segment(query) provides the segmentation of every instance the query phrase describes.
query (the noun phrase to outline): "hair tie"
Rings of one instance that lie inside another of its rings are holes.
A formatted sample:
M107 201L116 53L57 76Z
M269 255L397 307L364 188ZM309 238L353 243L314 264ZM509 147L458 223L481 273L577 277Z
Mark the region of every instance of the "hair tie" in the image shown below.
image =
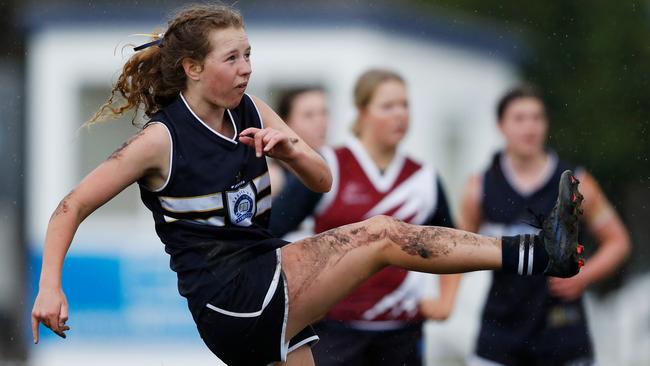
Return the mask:
M158 39L141 45L133 48L134 51L139 51L155 45L158 45L160 48L162 41L162 39Z
M162 47L162 42L164 35L164 33L161 33L157 34L134 34L131 36L148 36L154 38L158 38L154 40L135 47L132 49L137 52L152 46L157 45L158 47Z

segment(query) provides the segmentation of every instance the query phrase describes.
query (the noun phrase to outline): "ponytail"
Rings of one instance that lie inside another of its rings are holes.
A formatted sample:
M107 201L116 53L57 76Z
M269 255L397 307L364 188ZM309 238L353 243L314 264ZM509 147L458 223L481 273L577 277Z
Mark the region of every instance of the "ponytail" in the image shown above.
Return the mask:
M109 118L116 118L130 110L134 111L132 121L134 125L138 110L142 108L145 115L150 117L171 103L186 86L186 76L182 66L182 61L187 58L202 61L212 49L209 37L211 31L233 27L244 28L243 18L237 10L225 5L192 5L180 10L176 16L169 22L167 31L162 34L151 34L151 41L135 48L136 53L131 56L124 66L120 75L112 90L109 98L85 125L90 125Z
M160 105L166 105L174 98L167 94L168 100L163 101L164 96L155 93L162 79L162 73L160 63L161 51L159 46L154 46L135 53L125 64L119 77L112 90L109 98L86 124L90 125L108 119L118 117L127 111L134 110L132 121L134 123L139 107L144 104L144 114L150 117L158 111ZM116 98L122 102L116 105Z

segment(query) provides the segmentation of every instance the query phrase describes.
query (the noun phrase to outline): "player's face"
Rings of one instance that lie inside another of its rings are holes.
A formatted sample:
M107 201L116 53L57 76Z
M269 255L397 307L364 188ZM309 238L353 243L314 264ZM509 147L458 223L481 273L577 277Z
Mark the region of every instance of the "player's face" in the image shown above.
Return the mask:
M200 82L201 93L206 100L215 105L227 108L234 108L239 104L245 91L252 72L250 58L251 47L244 29L240 28L227 28L212 31L209 35L212 51L204 58Z
M506 140L507 149L511 152L523 156L532 156L538 154L543 151L544 143L546 137L548 125L544 105L539 99L531 97L525 97L516 99L509 103L504 112L499 124L500 129Z
M315 149L319 149L325 144L329 119L329 114L326 97L322 91L308 91L295 97L288 117L286 121L295 132L304 139L307 144Z
M405 85L401 82L394 80L390 80L379 85L375 91L373 96L368 105L361 113L360 117L361 127L361 135L369 134L374 142L386 148L395 148L404 137L408 129L409 123L408 97Z

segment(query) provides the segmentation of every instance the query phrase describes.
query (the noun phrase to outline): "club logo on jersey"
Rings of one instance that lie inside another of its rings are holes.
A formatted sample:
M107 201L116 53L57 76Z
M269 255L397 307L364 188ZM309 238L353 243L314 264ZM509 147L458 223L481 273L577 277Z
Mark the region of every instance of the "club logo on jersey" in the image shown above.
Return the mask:
M242 194L242 195L238 197L235 203L235 210L234 210L236 217L236 223L243 221L245 219L252 217L253 213L253 201L251 197L246 194Z
M235 190L226 192L228 204L228 212L231 223L238 226L248 226L252 225L252 219L256 210L256 203L255 193L250 182L249 183Z

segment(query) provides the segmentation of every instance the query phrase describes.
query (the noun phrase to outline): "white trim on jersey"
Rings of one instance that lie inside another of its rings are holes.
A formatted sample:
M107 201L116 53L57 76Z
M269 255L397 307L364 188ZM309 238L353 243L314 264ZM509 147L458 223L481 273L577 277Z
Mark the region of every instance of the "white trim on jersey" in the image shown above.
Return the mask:
M222 192L218 192L202 196L194 197L181 197L159 196L158 198L161 204L162 208L170 212L182 213L193 212L204 212L217 210L223 208Z
M256 104L251 96L245 93L244 93L251 101L258 115L258 116L260 123L260 128L263 129L264 127L264 125L262 117Z
M227 112L234 131L234 134L232 138L229 138L214 130L207 124L197 115L195 113L191 108L185 99L182 93L179 94L181 98L187 108L195 118L197 120L205 127L210 131L219 137L231 143L235 144L239 143L235 140L239 133L230 110L226 109Z
M255 187L258 194L263 190L267 188L271 185L271 181L269 172L268 171L256 178L252 180Z
M381 172L360 142L357 138L348 138L346 145L350 150L376 190L383 193L389 190L395 182L401 172L406 159L404 155L398 149L397 153L384 172Z
M212 217L205 219L182 219L179 221L183 221L190 222L198 224L214 226L221 227L225 226L225 220L223 216L212 216Z
M394 208L400 207L392 216L398 219L403 220L413 216L409 223L419 224L423 224L428 217L430 217L437 208L438 199L437 194L437 180L433 169L427 166L423 166L417 171L400 184L364 215L366 219L378 215L384 214Z
M333 202L338 194L339 182L339 164L334 149L327 146L321 147L320 153L330 169L332 177L332 185L330 191L322 195L322 196L314 211L316 217L327 210Z
M253 312L235 312L223 309L213 305L209 303L206 304L206 307L212 310L228 316L237 317L249 318L250 317L256 317L260 316L265 308L267 307L271 300L281 278L281 253L279 248L276 251L277 260L276 267L273 278L270 284L264 299L260 310ZM283 331L284 334L284 328Z
M499 163L505 179L513 190L523 197L528 197L537 192L548 184L555 174L559 160L557 154L552 151L548 153L549 162L545 167L546 170L542 178L540 178L539 183L530 189L524 191L516 184L516 180L515 178L516 174L508 160L505 153L501 154Z
M268 195L262 199L258 200L256 204L257 208L257 212L256 212L255 216L258 216L271 209L272 205L272 197L270 194Z
M207 219L178 219L164 215L163 216L166 223L170 223L180 221L189 222L197 224L214 226L221 227L225 226L225 224L223 216L213 216Z
M178 219L164 215L163 216L163 217L166 223L169 223L179 221L179 219Z
M170 142L169 165L169 169L167 177L163 185L159 188L150 190L152 192L156 193L161 191L166 188L171 178L172 173L173 153L173 149L174 145L171 133L168 127L164 123L157 121L153 121L148 123L145 127L154 124L158 124L162 125L165 129L168 135ZM147 189L149 188L143 187Z

